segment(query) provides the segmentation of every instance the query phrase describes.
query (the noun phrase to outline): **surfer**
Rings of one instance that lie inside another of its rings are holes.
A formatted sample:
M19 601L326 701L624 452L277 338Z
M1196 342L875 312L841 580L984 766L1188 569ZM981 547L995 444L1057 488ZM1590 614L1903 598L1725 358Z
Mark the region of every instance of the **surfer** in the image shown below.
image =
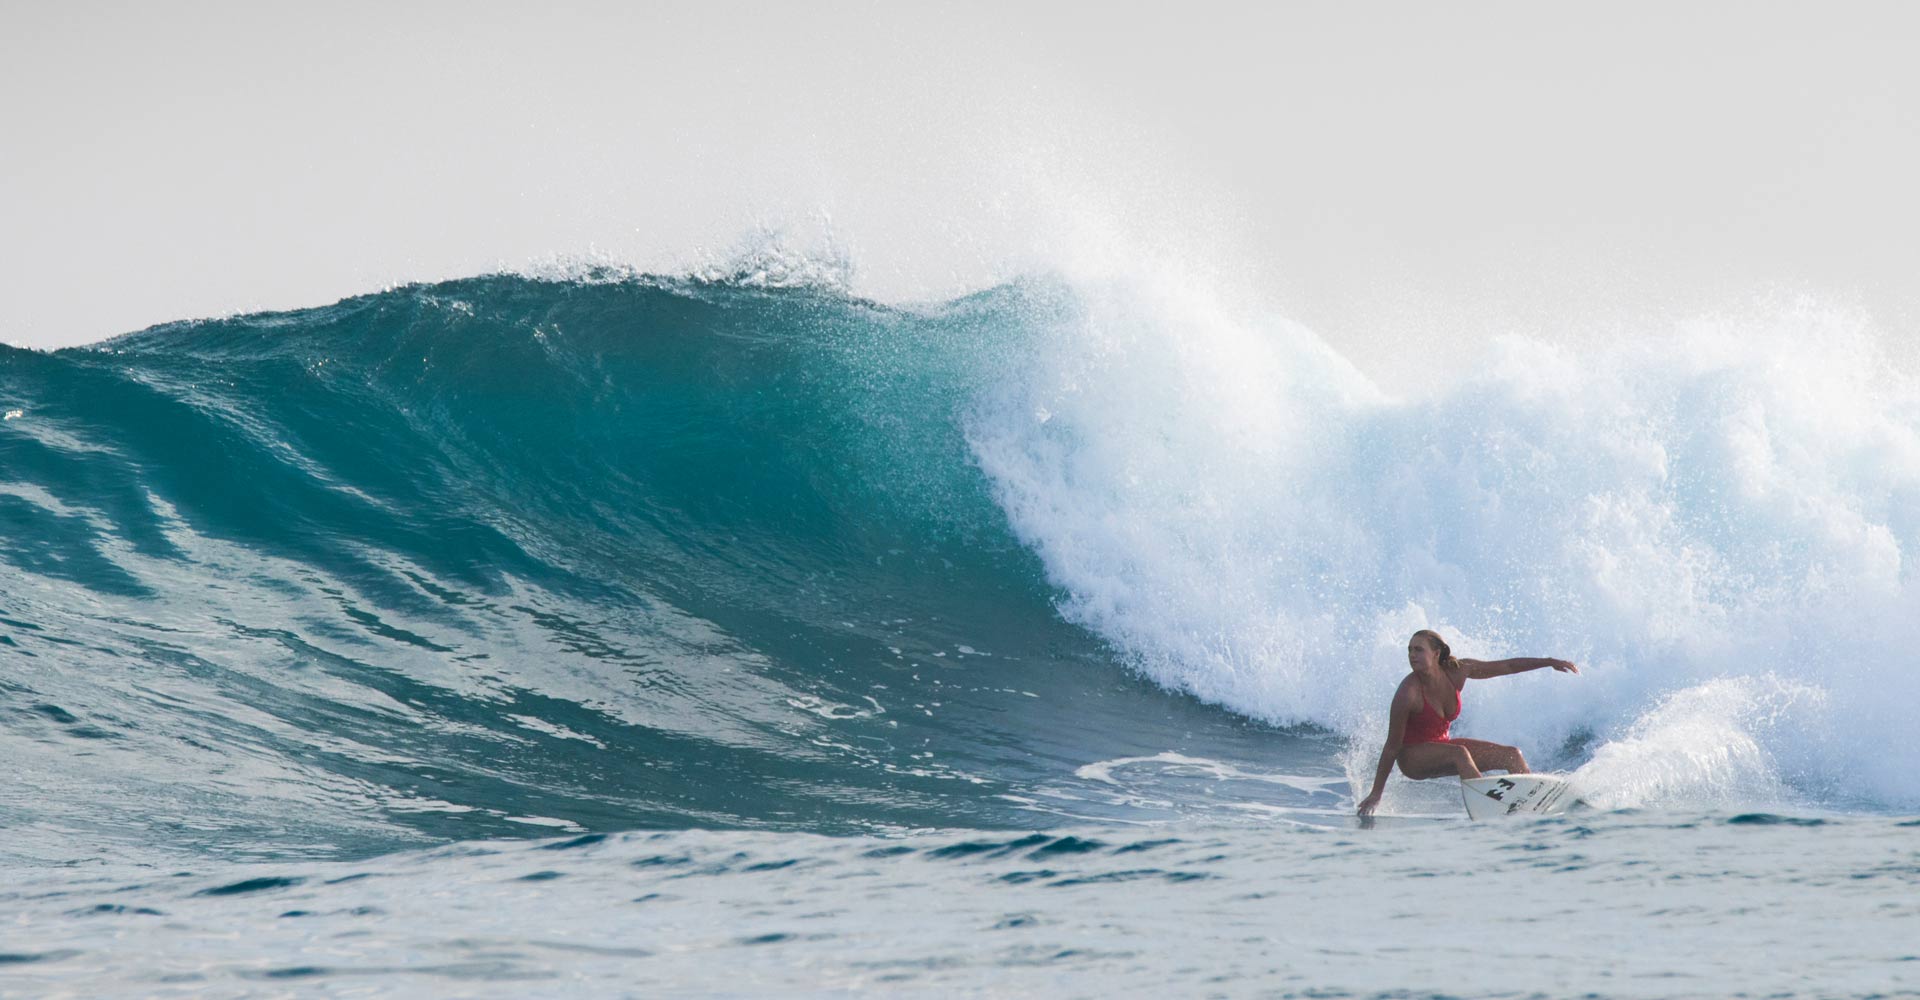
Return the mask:
M1407 648L1410 673L1396 689L1390 708L1389 728L1370 794L1358 806L1360 816L1370 816L1379 803L1387 779L1396 761L1404 775L1416 780L1455 775L1463 779L1480 778L1482 768L1517 774L1531 773L1523 756L1517 748L1482 740L1450 737L1450 723L1458 718L1463 706L1462 689L1468 679L1489 679L1546 667L1577 674L1578 666L1566 660L1549 658L1518 658L1490 661L1454 658L1444 640L1432 630L1422 630L1412 635Z

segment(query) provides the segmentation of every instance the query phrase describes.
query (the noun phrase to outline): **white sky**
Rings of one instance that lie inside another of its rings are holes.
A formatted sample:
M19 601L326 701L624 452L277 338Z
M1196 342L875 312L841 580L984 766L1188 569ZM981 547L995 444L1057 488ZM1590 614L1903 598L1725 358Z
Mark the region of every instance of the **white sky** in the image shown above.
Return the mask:
M1043 5L777 4L29 4L6 0L0 19L0 341L33 347L77 344L172 319L318 304L400 282L459 276L592 252L657 271L723 253L757 222L805 230L824 214L855 260L858 291L890 299L931 299L1077 258L1176 259L1360 352L1518 332L1572 335L1799 293L1869 312L1891 335L1920 336L1920 7L1902 4L1268 4Z

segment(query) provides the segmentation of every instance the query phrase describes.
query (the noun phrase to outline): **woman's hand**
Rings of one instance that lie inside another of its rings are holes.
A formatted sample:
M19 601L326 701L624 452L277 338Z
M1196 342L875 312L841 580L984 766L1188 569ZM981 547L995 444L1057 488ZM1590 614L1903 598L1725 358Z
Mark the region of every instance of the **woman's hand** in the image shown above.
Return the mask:
M1381 792L1376 791L1368 796L1359 803L1358 810L1358 815L1364 817L1371 816L1377 807L1382 797Z
M1577 665L1569 661L1561 659L1549 659L1547 664L1557 671L1578 674L1579 672Z

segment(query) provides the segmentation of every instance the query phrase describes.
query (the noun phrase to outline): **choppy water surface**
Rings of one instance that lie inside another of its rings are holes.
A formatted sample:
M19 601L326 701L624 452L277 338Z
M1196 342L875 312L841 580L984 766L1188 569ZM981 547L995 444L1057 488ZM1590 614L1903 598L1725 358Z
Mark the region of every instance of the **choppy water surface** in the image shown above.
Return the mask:
M321 994L548 995L810 994L857 990L966 995L1582 996L1658 997L1887 996L1920 992L1920 859L1914 824L1883 820L1608 814L1474 826L1462 821L1387 822L1369 831L1305 825L1104 827L1026 834L935 832L892 839L701 831L591 835L542 842L488 841L355 862L49 872L6 887L10 992L54 996L201 996L294 989Z

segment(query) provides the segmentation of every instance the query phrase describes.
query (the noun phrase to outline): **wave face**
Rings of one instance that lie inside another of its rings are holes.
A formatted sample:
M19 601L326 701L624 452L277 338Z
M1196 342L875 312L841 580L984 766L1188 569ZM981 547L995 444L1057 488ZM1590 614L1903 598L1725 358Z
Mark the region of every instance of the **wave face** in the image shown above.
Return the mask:
M1906 556L1920 545L1920 395L1885 370L1869 333L1813 312L1784 316L1777 332L1704 328L1664 341L1587 352L1512 342L1460 382L1384 392L1309 333L1284 323L1247 323L1161 284L1022 282L921 310L882 307L825 287L775 288L753 281L489 277L386 291L314 310L172 325L52 355L0 348L0 551L5 739L23 804L14 824L53 846L74 832L235 853L364 852L416 840L563 829L746 827L824 831L1036 824L1035 812L1138 820L1214 796L1222 775L1248 776L1283 808L1333 810L1371 761L1408 632L1438 626L1462 655L1568 654L1588 668L1578 681L1542 673L1474 687L1462 733L1523 742L1538 765L1579 767L1595 801L1613 805L1798 799L1881 810L1920 803L1912 747L1886 744L1920 687L1902 633L1918 609Z
M311 311L162 327L78 352L6 352L0 391L19 413L0 438L8 582L3 590L12 740L45 823L150 830L159 838L276 844L293 828L320 842L380 843L399 834L482 836L487 821L543 826L789 826L820 830L1014 821L999 794L1044 754L1061 690L1112 686L1098 643L1054 615L1039 563L1013 539L968 454L955 416L991 363L1015 291L922 315L880 309L832 292L706 283L549 281L494 277L386 292Z

